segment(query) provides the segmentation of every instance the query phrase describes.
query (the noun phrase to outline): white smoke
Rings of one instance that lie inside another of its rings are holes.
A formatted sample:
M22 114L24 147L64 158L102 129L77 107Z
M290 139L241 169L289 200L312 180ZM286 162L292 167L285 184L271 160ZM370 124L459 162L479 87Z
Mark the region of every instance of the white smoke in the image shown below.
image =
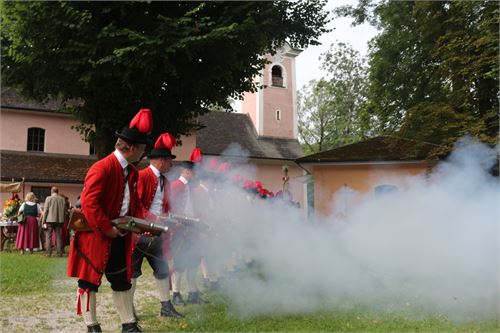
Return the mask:
M398 191L379 196L349 192L349 197L355 204L332 202L332 207L342 208L342 214L333 215L323 221L306 221L300 210L285 203L250 197L229 181L218 187L212 198L208 221L216 232L209 236L207 253L216 254L220 261L211 266L223 265L226 272L253 260L254 266L224 284L230 303L230 310L239 315L304 313L324 309L338 310L363 308L378 312L403 313L407 315L444 315L451 319L489 319L499 315L499 210L500 186L498 178L491 176L488 171L497 160L498 152L469 139L464 139L457 146L454 153L445 161L436 166L431 175L401 179L397 182L404 185ZM253 179L247 170L233 170L231 174L240 173L247 179Z

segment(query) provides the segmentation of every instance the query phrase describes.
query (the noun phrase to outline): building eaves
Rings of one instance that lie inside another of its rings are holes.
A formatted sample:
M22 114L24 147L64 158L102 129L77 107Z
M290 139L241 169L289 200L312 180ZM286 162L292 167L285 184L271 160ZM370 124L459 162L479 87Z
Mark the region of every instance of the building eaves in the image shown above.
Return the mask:
M431 144L425 144L416 145L414 141L405 139L386 136L380 136L360 142L347 145L322 152L306 156L296 159L296 163L332 163L337 162L342 163L381 162L415 161L420 161L425 160L429 152L436 147Z
M73 155L14 151L2 150L0 153L0 168L1 180L5 181L9 181L13 179L17 181L23 179L30 182L57 183L72 183L83 184L84 177L91 165L97 161L96 156Z
M31 100L23 96L15 89L8 87L2 87L1 92L0 103L1 109L25 110L29 111L48 112L53 113L57 112L64 113L68 113L70 112L59 111L66 107L79 105L83 102L73 101L63 102L60 100L49 100L42 102Z

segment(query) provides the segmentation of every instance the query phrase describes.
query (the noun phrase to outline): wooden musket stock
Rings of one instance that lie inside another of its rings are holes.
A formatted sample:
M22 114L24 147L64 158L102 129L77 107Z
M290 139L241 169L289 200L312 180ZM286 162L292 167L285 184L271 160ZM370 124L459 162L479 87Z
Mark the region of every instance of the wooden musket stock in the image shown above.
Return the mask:
M128 216L124 216L113 220L111 220L111 224L115 226L119 229L138 233L142 233L149 232L155 234L169 231L168 230L168 227L152 223L146 220L134 217ZM78 209L73 209L70 216L70 219L68 228L77 231L90 231L92 230L89 226L87 221L83 213Z

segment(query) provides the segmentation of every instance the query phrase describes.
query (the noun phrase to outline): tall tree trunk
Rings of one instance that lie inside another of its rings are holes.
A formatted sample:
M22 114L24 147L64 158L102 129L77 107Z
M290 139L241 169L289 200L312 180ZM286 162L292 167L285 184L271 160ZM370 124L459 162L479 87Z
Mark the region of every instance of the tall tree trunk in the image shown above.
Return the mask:
M97 157L100 159L106 156L114 150L114 146L116 139L114 135L115 131L110 129L106 129L101 127L102 128L97 128L94 137L94 145L96 152Z

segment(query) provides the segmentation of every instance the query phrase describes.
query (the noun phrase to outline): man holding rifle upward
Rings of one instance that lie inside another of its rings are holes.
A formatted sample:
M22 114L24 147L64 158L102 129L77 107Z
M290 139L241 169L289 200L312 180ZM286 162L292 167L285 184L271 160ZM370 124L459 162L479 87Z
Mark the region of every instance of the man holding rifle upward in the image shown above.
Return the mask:
M148 220L161 220L157 217L169 213L169 184L166 175L172 166L172 161L176 156L171 154L171 150L175 143L175 139L168 133L163 133L157 140L153 148L148 156L150 163L149 167L144 169L139 172L138 186L138 192L142 205L146 211L144 213ZM141 235L138 241L133 254L134 271L132 281L132 296L134 295L137 278L142 275L141 267L144 258L146 258L152 269L159 290L161 306L160 315L170 317L178 318L183 316L176 311L170 300L170 291L169 270L167 261L168 257L164 257L164 253L168 251L170 232L160 235Z
M77 313L83 315L88 332L102 332L96 317L96 294L101 283L103 273L111 284L114 303L122 323L122 332L142 332L134 318L131 288L133 240L131 233L124 233L111 224L111 220L126 215L142 218L144 213L136 190L138 175L138 170L131 164L140 160L144 153L147 141L147 135L152 131L152 115L150 109L141 109L137 115L133 118L129 126L124 128L121 133L116 132L117 139L114 152L94 164L89 170L85 178L83 191L81 195L81 204L83 213L91 230L87 231L77 231L70 247L67 276L78 278L78 290Z

